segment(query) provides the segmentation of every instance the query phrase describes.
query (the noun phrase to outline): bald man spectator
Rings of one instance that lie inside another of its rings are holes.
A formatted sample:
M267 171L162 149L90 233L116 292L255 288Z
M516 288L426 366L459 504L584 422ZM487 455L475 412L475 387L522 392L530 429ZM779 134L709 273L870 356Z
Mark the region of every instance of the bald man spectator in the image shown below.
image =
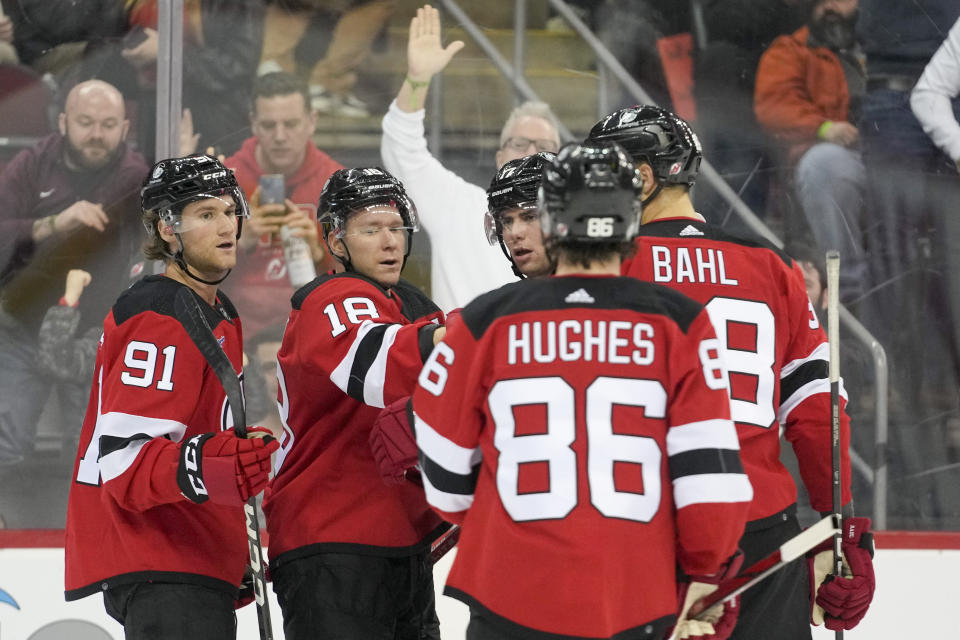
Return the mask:
M139 186L149 169L141 155L128 149L124 141L129 127L125 114L123 97L115 87L96 79L78 84L69 92L58 120L59 131L15 156L0 175L0 320L0 452L0 466L18 462L31 452L37 421L54 383L38 369L37 335L44 312L61 299L65 278L70 269L82 269L92 275L92 282L79 302L80 321L78 332L100 323L119 291L129 283L131 256L137 252L139 240L137 209ZM63 402L77 396L82 402L90 380L78 380L60 393L62 415L79 420Z

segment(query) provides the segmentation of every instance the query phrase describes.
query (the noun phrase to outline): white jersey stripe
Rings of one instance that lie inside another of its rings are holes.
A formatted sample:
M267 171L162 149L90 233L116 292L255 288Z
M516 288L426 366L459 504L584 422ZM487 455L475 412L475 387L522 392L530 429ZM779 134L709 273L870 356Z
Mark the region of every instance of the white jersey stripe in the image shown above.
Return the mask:
M180 442L186 430L186 425L173 420L159 419L118 412L112 412L98 416L97 428L101 437L128 438L142 433L151 438L167 436L172 442ZM126 447L103 456L98 460L102 479L106 482L124 473L134 462L140 450L148 440L144 439L129 443Z
M819 360L829 363L829 345L826 341L816 347L809 355L804 358L793 360L785 364L781 369L780 376L781 380L785 379L800 367L808 362Z
M482 457L480 448L469 449L458 445L437 432L414 412L417 445L421 452L442 468L459 475L468 475L472 473L475 466L481 461Z
M385 331L380 348L363 381L364 404L384 409L385 405L383 397L388 356L401 325L395 324L389 326Z
M720 473L722 474L703 474L682 476L673 481L674 495L674 502L677 509L694 504L717 503L750 502L753 497L753 489L746 474Z
M785 424L791 412L806 399L814 395L821 393L829 394L831 390L829 380L825 378L821 378L807 383L798 388L789 398L781 399L781 404L777 414L778 421L781 425ZM840 383L840 396L844 399L849 399L841 378ZM825 415L823 420L827 421L830 417Z
M453 513L465 511L470 508L474 500L474 494L457 494L444 492L436 488L430 481L428 476L424 473L423 481L426 498L429 504L440 510Z
M688 451L702 449L726 449L739 450L739 443L733 421L725 419L712 419L671 427L667 432L666 443L667 455L671 456Z

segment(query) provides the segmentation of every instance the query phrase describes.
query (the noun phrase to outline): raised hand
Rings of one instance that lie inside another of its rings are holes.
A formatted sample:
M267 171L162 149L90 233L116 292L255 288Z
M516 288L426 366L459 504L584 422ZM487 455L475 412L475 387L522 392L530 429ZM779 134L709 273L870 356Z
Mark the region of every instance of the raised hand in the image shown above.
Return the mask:
M437 73L443 70L455 54L464 47L463 41L458 40L451 43L445 48L441 45L441 31L439 14L438 10L428 5L417 10L417 15L411 19L408 46L408 65L407 78L413 82L428 82Z

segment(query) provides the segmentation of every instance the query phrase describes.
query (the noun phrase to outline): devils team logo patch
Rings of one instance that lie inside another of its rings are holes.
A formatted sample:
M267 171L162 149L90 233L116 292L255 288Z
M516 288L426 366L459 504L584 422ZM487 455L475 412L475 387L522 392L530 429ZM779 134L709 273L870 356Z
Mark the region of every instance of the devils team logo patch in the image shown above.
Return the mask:
M670 176L679 174L682 169L682 163L676 161L670 168L668 173Z

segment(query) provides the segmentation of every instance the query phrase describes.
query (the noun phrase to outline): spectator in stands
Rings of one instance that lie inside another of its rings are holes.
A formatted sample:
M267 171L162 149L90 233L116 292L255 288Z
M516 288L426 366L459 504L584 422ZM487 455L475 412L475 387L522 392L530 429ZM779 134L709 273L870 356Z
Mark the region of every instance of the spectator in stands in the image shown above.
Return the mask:
M265 21L264 48L260 73L278 70L293 72L309 81L313 109L322 114L358 118L370 116L368 106L353 93L358 81L358 71L367 60L374 42L384 30L396 6L396 0L279 0L268 6Z
M278 397L277 354L281 346L285 322L268 326L244 341L244 349L247 359L244 369L244 392L248 421L255 421L258 425L270 429L274 436L281 440L283 433L283 427L278 408Z
M309 243L318 274L333 269L333 262L325 253L316 222L316 208L320 193L328 177L343 166L315 146L312 140L317 116L311 111L307 84L292 74L276 72L256 78L250 114L254 135L244 141L240 150L223 163L234 171L238 182L249 199L251 214L239 243L242 258L224 287L241 314L245 331L252 335L268 325L285 321L291 309L290 298L293 294L279 232L283 225L290 227L297 236L305 238ZM261 204L261 191L257 183L264 174L280 174L284 175L287 200L282 204Z
M193 123L200 136L198 149L213 147L218 153L229 155L236 151L247 132L247 109L262 47L264 5L261 0L197 0L184 2L182 102L192 113ZM154 153L155 93L156 84L155 73L158 48L157 21L158 17L157 0L127 0L129 29L142 35L123 49L122 56L138 69L140 86L138 140L141 149L151 159Z
M698 45L694 52L694 93L697 117L696 128L707 156L728 183L761 218L768 211L776 212L776 203L768 203L770 167L776 161L769 152L767 140L754 115L753 102L757 65L762 54L778 35L790 33L803 25L809 13L810 0L708 0L695 5L703 8L703 30L694 28L700 23L695 20L693 25ZM706 212L712 223L728 225L726 218L712 213L730 210L711 185L701 181L694 193L696 209Z
M784 251L799 264L804 275L804 279L807 292L814 309L824 326L826 319L824 315L827 305L827 294L825 260L813 247L805 243L793 242L784 247Z
M485 188L467 182L446 168L428 151L424 133L424 105L431 78L445 68L454 54L464 46L458 40L444 48L441 44L439 15L436 9L426 5L419 9L410 26L407 73L402 86L384 118L381 151L384 166L401 180L417 205L421 224L431 235L431 267L432 299L445 311L461 307L480 294L515 280L508 263L504 261L498 248L489 246L481 230L487 205ZM498 168L507 162L540 151L556 152L560 146L556 118L546 104L528 102L513 110L501 131L496 163Z
M897 451L904 475L917 474L907 491L896 492L891 510L917 517L917 524L939 514L918 502L926 500L949 513L960 512L955 478L945 474L921 472L958 461L957 453L943 444L955 440L947 420L957 412L960 383L960 259L960 222L956 204L960 199L955 163L932 142L911 110L909 94L960 15L960 4L955 0L924 0L923 5L895 0L860 0L859 37L867 57L868 77L859 126L864 163L867 170L867 209L875 223L868 233L870 265L874 291L870 305L883 313L862 314L865 323L886 347L890 368L890 389L900 391L891 407L891 451Z
M865 173L858 145L859 133L855 124L859 103L865 89L864 57L854 35L858 0L816 0L806 25L791 34L778 37L761 57L757 71L754 107L758 123L776 140L786 146L788 160L794 168L793 180L799 203L813 237L822 251L837 249L842 255L839 291L841 301L848 304L862 295L867 273L860 219L863 208Z
M955 163L960 172L960 108L960 47L960 19L951 28L948 36L929 62L911 94L911 109L925 131L936 145Z
M128 149L124 141L128 128L122 95L110 85L94 79L77 85L68 95L59 120L59 131L14 157L0 176L0 263L0 363L0 465L17 461L32 450L35 426L54 382L39 369L37 335L43 315L61 297L66 274L72 269L82 269L92 275L92 282L79 302L78 332L99 325L117 294L128 282L130 257L136 254L140 238L136 213L139 186L148 169L141 155ZM75 419L82 412L69 410L63 416ZM89 389L89 378L73 382Z
M30 66L42 73L49 72L58 76L79 62L102 53L110 54L115 53L115 45L126 31L124 4L121 0L87 0L80 2L73 0L4 0L3 8L12 24L13 43L22 63ZM0 26L0 40L7 40L3 35Z
M14 40L14 28L12 20L7 16L3 12L2 6L0 6L0 63L8 63L15 64L19 62L19 58L16 50L13 44Z

